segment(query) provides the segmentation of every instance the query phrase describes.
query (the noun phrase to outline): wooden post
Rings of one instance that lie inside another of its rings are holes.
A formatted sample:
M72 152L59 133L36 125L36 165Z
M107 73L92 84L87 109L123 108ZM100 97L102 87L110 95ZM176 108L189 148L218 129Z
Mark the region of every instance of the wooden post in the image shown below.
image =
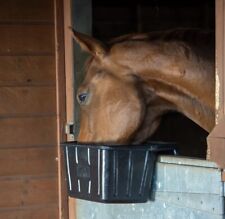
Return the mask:
M59 205L59 219L68 219L68 207L67 190L65 180L65 171L60 143L66 140L66 134L65 136L64 126L66 122L66 95L65 72L65 55L64 32L64 17L63 4L63 0L54 0L55 34L55 40L56 62L56 82L57 114L57 146L58 168L58 183Z
M73 59L74 61L73 52L73 41L71 32L72 31L68 28L72 26L72 11L71 7L72 5L72 1L70 0L64 0L64 28L65 40L64 38L65 46L65 62L66 82L66 99L67 123L75 124L74 123L74 101L75 97L74 88L74 70ZM74 141L74 135L72 134L68 134L67 136L67 140L70 141Z
M216 119L216 125L208 137L207 142L208 140L208 152L207 158L212 161L216 162L220 168L225 169L225 61L224 63L225 53L225 0L216 0L216 30L216 62L215 77L216 81L215 98L216 116L215 121Z
M65 78L66 84L66 123L69 124L74 124L74 101L75 97L74 90L74 84L73 53L73 41L72 37L71 32L68 28L72 26L72 13L71 4L72 6L71 0L64 0L64 29L65 57L65 72L66 80ZM76 218L75 207L75 199L69 198L68 197L69 213L69 218L74 219ZM74 141L74 135L72 134L68 134L67 137L67 141Z

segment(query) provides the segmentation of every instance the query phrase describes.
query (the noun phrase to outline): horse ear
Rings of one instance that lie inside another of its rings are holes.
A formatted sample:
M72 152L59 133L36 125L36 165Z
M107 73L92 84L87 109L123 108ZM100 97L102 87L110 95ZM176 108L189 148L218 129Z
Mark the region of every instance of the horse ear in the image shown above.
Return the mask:
M76 31L72 28L70 26L71 32L72 30L73 37L78 44L79 44L82 49L83 50L89 53L94 56L99 58L103 58L107 53L107 47L101 42L94 38L89 36L82 33L80 33Z

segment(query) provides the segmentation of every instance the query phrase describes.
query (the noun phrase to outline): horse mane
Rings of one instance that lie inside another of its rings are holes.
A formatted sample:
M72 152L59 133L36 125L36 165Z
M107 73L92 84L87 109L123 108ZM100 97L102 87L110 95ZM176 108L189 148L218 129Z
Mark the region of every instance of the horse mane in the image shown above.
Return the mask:
M127 41L157 41L166 42L179 41L186 42L193 45L201 44L209 46L210 45L214 45L215 41L215 35L214 31L208 30L203 30L195 28L194 29L182 28L177 28L179 29L175 29L163 31L154 31L147 33L141 33L137 34L133 33L134 34L129 34L114 38L113 39L109 41L108 45L111 46L115 44L120 43Z
M159 42L159 41L163 42L167 42L180 41L188 43L190 46L194 47L198 47L200 46L207 50L211 47L211 49L215 47L215 32L210 30L203 30L195 28L190 29L186 28L177 28L179 29L175 29L163 31L154 31L146 33L134 33L128 34L113 38L106 43L107 47L112 47L114 44L121 43L128 41L140 41ZM90 56L85 63L84 67L85 73L87 70L94 58L93 56ZM209 56L213 55L214 57L214 54L209 54ZM204 56L206 55L205 53Z

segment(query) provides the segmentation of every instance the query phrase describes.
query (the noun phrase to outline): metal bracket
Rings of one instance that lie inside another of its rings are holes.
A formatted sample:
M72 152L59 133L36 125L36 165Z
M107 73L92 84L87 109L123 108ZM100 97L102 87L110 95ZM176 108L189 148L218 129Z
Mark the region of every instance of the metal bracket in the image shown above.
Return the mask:
M75 124L72 122L68 122L67 124L66 122L65 128L65 132L68 136L68 140L74 140L75 138Z

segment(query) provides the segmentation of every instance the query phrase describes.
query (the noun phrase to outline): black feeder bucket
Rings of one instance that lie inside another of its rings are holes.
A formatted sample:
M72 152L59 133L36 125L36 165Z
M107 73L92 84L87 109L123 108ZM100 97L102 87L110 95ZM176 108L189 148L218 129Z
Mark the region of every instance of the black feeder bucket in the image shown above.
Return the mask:
M67 180L68 192L69 196L81 199L98 202L107 203L142 203L148 201L150 198L152 180L156 159L158 154L175 154L175 144L169 143L155 143L155 142L142 145L127 146L90 144L82 144L75 142L67 142L62 144L64 152Z

